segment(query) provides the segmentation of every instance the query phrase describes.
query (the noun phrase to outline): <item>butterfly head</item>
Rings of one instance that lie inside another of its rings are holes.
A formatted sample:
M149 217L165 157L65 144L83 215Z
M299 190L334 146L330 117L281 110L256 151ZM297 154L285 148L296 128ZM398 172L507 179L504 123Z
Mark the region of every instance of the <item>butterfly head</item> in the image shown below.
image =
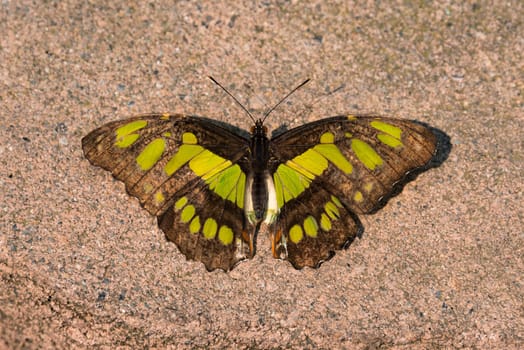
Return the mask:
M261 119L257 119L255 122L255 123L251 129L251 134L254 136L266 136L268 130L266 126L263 123L265 122Z

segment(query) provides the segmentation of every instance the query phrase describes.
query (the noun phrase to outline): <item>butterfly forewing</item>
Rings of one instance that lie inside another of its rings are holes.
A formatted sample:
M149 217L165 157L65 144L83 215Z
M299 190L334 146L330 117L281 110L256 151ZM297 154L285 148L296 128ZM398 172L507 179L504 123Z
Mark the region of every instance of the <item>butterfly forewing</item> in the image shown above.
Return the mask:
M295 267L316 266L353 240L361 227L356 214L370 213L378 208L410 172L427 164L434 155L436 147L436 138L428 129L414 122L375 116L341 116L320 120L291 130L272 139L271 150L270 170L273 175L279 208L281 213L273 228L276 237L283 237L276 245L279 249L277 255L288 259Z
M82 141L85 156L93 164L110 171L114 177L124 182L128 193L138 198L142 206L152 214L158 216L159 225L169 239L175 242L187 258L202 261L209 270L217 268L228 270L251 253L242 236L244 228L243 207L249 140L205 118L181 115L153 114L110 123L90 133Z

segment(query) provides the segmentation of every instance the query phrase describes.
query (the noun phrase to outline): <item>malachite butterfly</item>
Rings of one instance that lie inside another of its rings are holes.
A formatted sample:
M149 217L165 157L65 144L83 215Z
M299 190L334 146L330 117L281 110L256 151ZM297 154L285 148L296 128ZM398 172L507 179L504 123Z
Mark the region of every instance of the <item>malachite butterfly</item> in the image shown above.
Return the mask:
M92 164L110 171L115 178L124 182L128 193L138 198L142 206L151 214L157 216L159 226L188 259L201 261L208 270L221 269L229 271L240 261L254 256L257 232L268 231L273 257L288 260L295 268L316 267L333 256L335 251L347 247L363 229L358 215L371 213L379 209L413 173L423 171L436 153L437 143L435 135L426 127L416 122L370 115L343 115L323 119L268 137L264 124L267 112L262 119L255 120L250 134L224 123L197 116L177 114L148 114L109 123L93 131L81 140L85 156Z

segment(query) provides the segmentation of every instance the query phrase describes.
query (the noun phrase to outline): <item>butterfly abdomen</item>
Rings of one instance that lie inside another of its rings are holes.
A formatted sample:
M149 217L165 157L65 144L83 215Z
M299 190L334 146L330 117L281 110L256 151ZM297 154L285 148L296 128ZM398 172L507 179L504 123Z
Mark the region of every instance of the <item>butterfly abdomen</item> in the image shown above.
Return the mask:
M253 177L253 182L251 190L251 195L253 203L253 208L255 215L257 223L264 218L267 207L268 197L268 191L265 179L265 173L255 173Z

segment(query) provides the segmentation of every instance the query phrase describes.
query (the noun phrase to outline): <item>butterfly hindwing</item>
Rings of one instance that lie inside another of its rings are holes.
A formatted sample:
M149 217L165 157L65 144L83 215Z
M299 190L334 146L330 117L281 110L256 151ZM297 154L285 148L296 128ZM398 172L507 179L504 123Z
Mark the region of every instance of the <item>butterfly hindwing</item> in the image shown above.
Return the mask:
M165 232L167 238L176 244L181 252L190 260L202 261L209 271L219 268L226 271L232 269L239 261L251 256L249 243L242 234L245 230L243 223L243 211L236 205L230 201L222 199L218 194L208 190L208 186L203 180L195 179L179 192L179 200L158 218L159 227Z
M335 251L350 243L358 233L361 226L356 215L373 212L391 195L396 185L415 169L422 167L432 158L436 148L436 137L426 128L414 122L373 116L343 116L324 119L296 128L271 139L270 171L273 175L278 205L281 214L274 225L272 237L280 238L280 242L272 242L277 248L276 255L289 260L295 267L316 266L333 255Z
M357 216L342 205L340 201L318 183L314 182L296 199L283 206L278 219L273 229L277 232L277 237L281 237L279 241L275 243L275 256L289 261L295 268L299 269L305 266L318 267L321 263L330 259L336 251L348 246L361 232L362 226Z
M166 234L167 238L175 242L187 258L203 261L209 271L218 268L229 270L240 260L252 255L242 233L245 229L243 210L247 166L246 161L249 144L247 139L205 118L181 115L151 114L106 124L87 135L82 141L85 156L93 164L110 171L114 177L124 182L128 193L138 198L142 206L152 214L158 216L159 225Z

